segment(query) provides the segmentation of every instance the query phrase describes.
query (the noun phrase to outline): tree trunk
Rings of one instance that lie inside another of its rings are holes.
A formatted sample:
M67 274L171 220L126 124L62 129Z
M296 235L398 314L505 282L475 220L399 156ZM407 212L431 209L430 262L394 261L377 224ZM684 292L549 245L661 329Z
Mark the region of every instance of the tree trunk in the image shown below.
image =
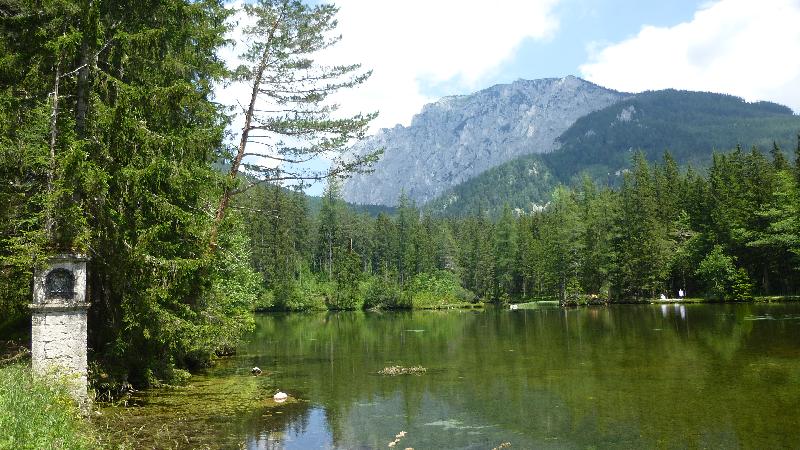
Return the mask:
M61 73L60 72L60 56L56 63L56 71L54 83L53 98L53 104L51 112L50 135L50 145L49 143L50 156L48 172L48 194L52 196L54 188L54 184L56 165L56 160L55 151L58 131L57 127L57 123L59 104L59 89ZM47 207L45 225L48 238L52 243L55 223L52 207Z
M232 162L229 174L230 183L225 187L217 209L211 231L210 240L210 246L212 250L216 248L218 235L219 226L224 218L225 212L229 204L232 193L232 185L238 174L252 127L253 116L260 86L267 67L267 62L269 55L269 42L272 38L280 22L276 20L267 39L267 44L262 55L253 80L253 84L250 101L245 116L245 121L236 154Z

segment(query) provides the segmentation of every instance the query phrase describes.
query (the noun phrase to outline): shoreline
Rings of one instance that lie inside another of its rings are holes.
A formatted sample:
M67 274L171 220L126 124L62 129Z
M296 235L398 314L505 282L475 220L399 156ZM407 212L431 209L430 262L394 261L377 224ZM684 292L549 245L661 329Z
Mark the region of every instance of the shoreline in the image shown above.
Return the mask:
M655 299L613 301L594 301L590 302L564 305L558 300L534 300L503 304L495 302L484 302L442 305L434 307L408 308L379 308L344 310L321 310L317 309L301 310L256 309L252 312L258 314L316 313L325 312L329 313L352 312L362 311L367 312L408 311L474 310L483 310L489 307L498 307L512 310L543 306L554 306L562 308L572 308L592 306L629 305L691 304L744 304L785 303L800 302L800 296L796 295L788 296L756 296L748 300L728 300L708 299L695 297L679 298Z

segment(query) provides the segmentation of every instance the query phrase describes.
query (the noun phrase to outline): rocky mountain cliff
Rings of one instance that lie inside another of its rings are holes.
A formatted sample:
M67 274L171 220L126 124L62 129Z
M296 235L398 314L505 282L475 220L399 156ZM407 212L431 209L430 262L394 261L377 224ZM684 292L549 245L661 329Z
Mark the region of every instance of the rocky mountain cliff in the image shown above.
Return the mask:
M700 171L711 163L713 151L727 152L739 145L747 151L752 147L768 153L776 143L790 159L800 127L800 118L789 107L767 102L749 103L735 96L702 92L668 90L639 93L580 118L559 137L557 150L543 155L525 155L502 164L447 190L437 198L426 203L426 209L434 213L453 215L477 215L486 213L494 217L499 216L505 204L525 212L534 211L549 201L552 190L558 183L576 185L585 174L602 185L620 186L622 175L630 166L633 154L640 151L652 162L662 161L666 149L678 164L691 166Z
M386 152L370 174L357 175L345 182L342 190L344 199L352 203L394 205L402 189L412 199L421 204L436 197L449 188L465 181L487 170L525 154L547 153L557 149L556 139L580 117L620 101L629 95L604 88L572 76L559 79L520 80L510 84L497 85L470 95L447 97L425 106L408 127L398 126L383 130L359 144L364 151L383 147Z

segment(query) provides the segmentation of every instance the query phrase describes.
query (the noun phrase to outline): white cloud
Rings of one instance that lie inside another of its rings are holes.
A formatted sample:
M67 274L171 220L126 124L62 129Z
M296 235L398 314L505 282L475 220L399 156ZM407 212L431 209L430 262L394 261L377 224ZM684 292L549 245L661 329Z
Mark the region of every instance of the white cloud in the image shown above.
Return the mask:
M636 36L618 43L609 45L595 51L589 62L579 67L583 77L598 84L620 90L634 92L651 89L673 88L727 93L743 97L748 101L769 100L787 105L800 112L800 0L722 0L707 4L697 11L691 21L668 27L644 26Z
M502 63L511 58L524 39L547 39L557 30L558 22L552 12L559 0L495 0L491 2L472 0L415 0L389 1L363 0L337 0L336 4L340 7L339 27L344 39L330 56L345 61L356 61L374 70L372 78L359 90L341 97L343 106L365 110L379 110L381 114L376 125L389 128L397 123L408 124L414 113L418 112L423 104L432 100L426 97L421 90L421 83L439 83L455 80L459 87L467 91L477 88L480 80L490 74Z
M512 57L524 39L547 39L559 26L552 10L560 0L495 0L491 2L472 0L397 0L393 1L361 0L335 0L340 9L337 32L342 33L342 41L320 57L320 61L331 64L361 63L365 69L373 69L373 75L364 85L336 96L334 100L342 105L341 112L347 113L380 111L372 129L409 123L412 116L420 110L423 104L432 100L423 93L422 84L450 82L467 91L478 88L480 80L490 75L502 63ZM218 93L228 104L236 97L243 103L247 101L247 87L234 86ZM240 49L228 49L222 55L231 62ZM241 43L240 35L235 30L231 36Z

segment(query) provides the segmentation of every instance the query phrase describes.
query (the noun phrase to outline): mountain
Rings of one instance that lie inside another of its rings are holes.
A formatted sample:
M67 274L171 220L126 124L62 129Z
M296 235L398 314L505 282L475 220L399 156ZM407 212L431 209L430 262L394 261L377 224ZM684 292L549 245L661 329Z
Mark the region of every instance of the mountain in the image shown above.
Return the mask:
M391 129L384 129L360 144L361 152L384 147L384 156L375 164L373 173L356 175L343 183L342 190L344 199L351 203L394 205L402 189L417 204L424 204L447 190L480 174L485 171L522 155L549 153L557 148L556 139L580 117L618 102L630 95L604 88L572 76L558 79L520 80L510 84L497 85L470 95L447 97L425 106L408 127L398 126Z
M713 151L728 151L739 145L745 148L756 146L763 151L771 150L774 140L786 151L791 150L800 129L800 118L787 107L769 102L749 103L735 96L698 92L663 90L646 92L628 97L614 104L581 117L557 138L557 150L545 155L526 155L507 162L448 190L426 205L432 211L449 214L488 212L493 216L498 214L506 201L512 207L530 211L547 202L550 192L557 183L570 184L580 173L587 173L594 178L613 185L619 182L621 173L628 167L633 151L642 150L650 161L658 161L668 149L678 163L702 167L709 163Z
M451 216L468 215L476 216L487 212L493 217L497 217L506 203L521 212L528 212L541 208L549 199L553 188L559 184L559 179L555 177L543 159L543 155L525 155L488 170L478 176L448 189L442 194L425 205L425 209L436 214L453 215Z

